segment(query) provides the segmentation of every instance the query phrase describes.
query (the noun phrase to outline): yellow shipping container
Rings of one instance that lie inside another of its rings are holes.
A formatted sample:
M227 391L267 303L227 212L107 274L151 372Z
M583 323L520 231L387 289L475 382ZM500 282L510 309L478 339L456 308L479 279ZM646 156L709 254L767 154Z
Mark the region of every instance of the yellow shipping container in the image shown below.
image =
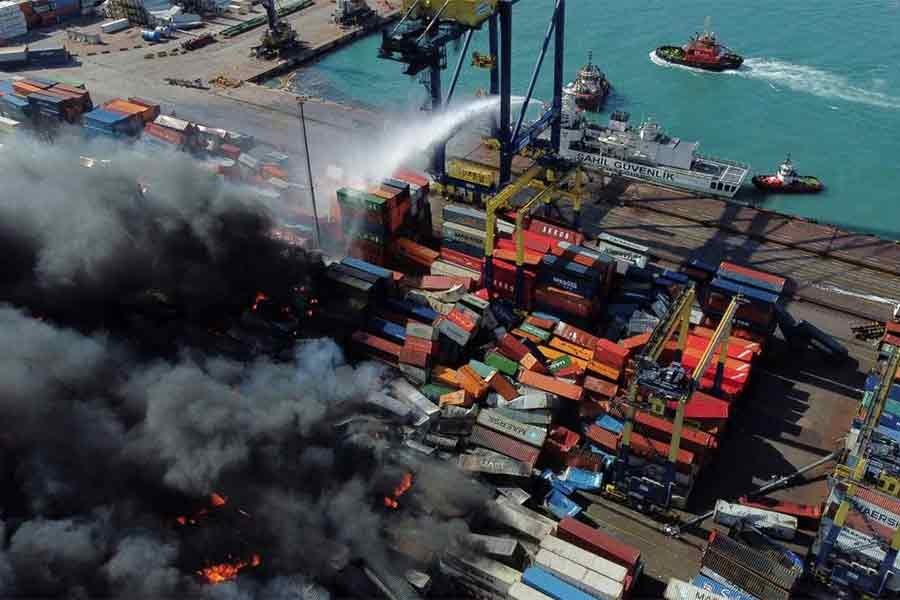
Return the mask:
M484 187L491 187L497 185L499 178L499 173L493 168L477 163L463 159L455 158L447 160L446 167L447 174L453 178L483 186Z
M449 0L448 5L441 15L441 20L451 20L456 21L466 26L476 28L486 21L496 10L497 0ZM433 18L444 4L446 0L420 0L419 5L411 16L415 18ZM415 0L403 0L403 11L408 10Z

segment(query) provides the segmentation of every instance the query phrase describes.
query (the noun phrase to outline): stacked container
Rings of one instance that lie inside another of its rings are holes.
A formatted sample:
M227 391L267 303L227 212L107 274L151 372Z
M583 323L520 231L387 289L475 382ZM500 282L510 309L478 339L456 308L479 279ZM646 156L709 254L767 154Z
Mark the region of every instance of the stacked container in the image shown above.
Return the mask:
M7 40L26 34L28 30L28 26L25 15L20 8L18 3L10 1L0 2L0 41Z
M137 135L141 130L142 123L139 116L122 114L100 108L84 114L83 119L83 130L86 137L91 138L100 137L123 138Z

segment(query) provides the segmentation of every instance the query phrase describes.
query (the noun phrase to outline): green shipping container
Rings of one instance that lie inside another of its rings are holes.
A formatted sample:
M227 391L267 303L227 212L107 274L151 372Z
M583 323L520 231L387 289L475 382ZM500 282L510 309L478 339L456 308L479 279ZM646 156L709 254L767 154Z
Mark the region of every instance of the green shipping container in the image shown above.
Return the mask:
M486 364L498 370L502 373L515 378L519 368L518 363L494 351L486 353L485 362Z
M890 414L895 416L900 417L900 402L887 398L885 402L884 411Z
M551 335L550 333L542 329L533 326L526 323L523 323L520 327L521 330L537 337L542 341L540 342L545 342L550 339Z
M351 188L342 188L337 191L337 196L339 204L362 210L373 212L384 212L387 207L387 201L384 199L364 191Z
M458 390L442 385L432 383L424 385L420 388L420 392L433 402L437 403L441 396Z

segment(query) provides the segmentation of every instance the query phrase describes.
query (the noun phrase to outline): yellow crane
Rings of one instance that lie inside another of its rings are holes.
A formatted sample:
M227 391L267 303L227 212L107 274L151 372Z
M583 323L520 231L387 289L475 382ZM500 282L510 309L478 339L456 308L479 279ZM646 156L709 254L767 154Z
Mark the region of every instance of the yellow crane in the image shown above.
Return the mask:
M523 301L524 258L525 253L524 240L524 219L534 207L540 204L549 204L554 196L567 198L572 201L576 211L580 212L582 197L582 174L580 166L570 168L558 178L554 171L535 164L516 180L487 201L486 206L486 215L484 251L484 276L486 288L492 292L493 280L493 259L498 211L510 208L515 197L527 187L537 188L539 192L516 210L514 235L516 251L515 261L516 265L516 281L515 292L517 305L522 307ZM560 189L573 175L576 180L574 191L570 192ZM542 174L548 179L547 183L537 180Z
M657 361L674 333L678 334L676 362L680 362L686 345L689 328L691 311L696 294L695 288L691 284L677 298L663 320L658 324L637 361L635 372L629 384L623 429L619 452L618 482L625 481L640 379L647 373L653 378L657 378L664 373L658 366ZM739 294L732 298L693 372L691 379L684 383L676 380L670 383L680 389L672 394L678 397L667 459L667 479L663 498L654 498L653 503L667 508L671 500L671 490L674 482L684 423L685 407L693 392L699 385L714 356L718 350L715 384L718 388L725 365L732 325L735 314L743 299ZM667 402L664 398L656 412L664 413Z

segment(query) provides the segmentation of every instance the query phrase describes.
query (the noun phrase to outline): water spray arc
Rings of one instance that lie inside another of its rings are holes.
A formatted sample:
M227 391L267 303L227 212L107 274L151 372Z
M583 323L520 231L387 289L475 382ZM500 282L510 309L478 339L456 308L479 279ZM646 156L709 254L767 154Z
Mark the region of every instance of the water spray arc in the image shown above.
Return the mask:
M512 124L512 90L511 71L512 47L512 7L519 0L488 0L474 8L473 4L446 0L432 3L427 0L403 0L404 16L397 25L383 31L379 57L406 64L405 75L415 75L427 70L431 110L436 112L450 103L467 54L473 31L488 23L490 54L486 61L490 74L490 95L500 97L500 122L494 136L500 140L500 188L509 183L513 156L536 140L548 127L552 127L551 142L558 146L560 137L565 39L565 0L557 0L530 81L527 93L513 131ZM554 91L552 104L534 123L524 126L524 119L552 37L554 41ZM442 98L441 71L447 67L446 46L465 35L463 49L455 66L446 99ZM440 181L471 189L472 183L451 180L444 171L444 157L448 137L436 142L431 169ZM473 191L490 193L497 190L480 189Z

